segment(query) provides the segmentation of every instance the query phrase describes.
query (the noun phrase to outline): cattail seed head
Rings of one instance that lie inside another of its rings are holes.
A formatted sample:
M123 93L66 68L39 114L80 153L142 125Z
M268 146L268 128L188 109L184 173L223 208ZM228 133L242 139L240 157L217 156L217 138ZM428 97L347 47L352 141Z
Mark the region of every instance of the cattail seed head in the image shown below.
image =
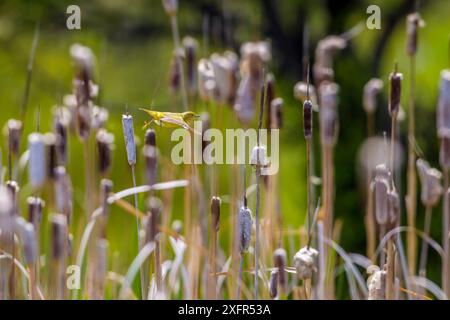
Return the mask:
M401 85L403 77L404 76L400 73L399 74L396 70L390 74L389 79L390 83L389 100L389 113L391 117L396 117L398 113L400 108L401 92Z
M278 293L278 273L276 270L272 270L274 271L271 271L269 283L269 293L271 298L274 299L277 297Z
M19 217L15 219L15 225L16 233L20 236L23 247L25 262L28 265L33 265L36 261L38 253L37 245L37 241L35 229L33 225L22 218Z
M441 167L445 170L449 170L450 168L450 133L446 134L441 137L440 151L439 158Z
M400 203L400 199L398 194L394 188L393 190L389 191L388 196L388 206L389 214L388 212L389 219L387 225L387 230L391 230L398 226L398 225L400 221L400 209L401 211Z
M442 137L446 135L450 137L450 70L446 69L441 71L440 78L439 94L437 110L437 121L438 137Z
M179 51L175 50L173 55L172 58L169 71L169 86L173 94L174 93L179 92L181 84L181 72L183 72L181 69L181 65L179 62L182 58L182 53Z
M114 140L114 136L108 132L104 129L100 129L96 136L98 155L99 157L98 162L99 170L102 175L106 175L111 167L112 159L112 152Z
M178 0L162 0L162 2L164 9L169 16L173 16L176 15L178 8Z
M288 279L287 278L287 273L285 269L287 265L287 256L286 252L283 248L279 248L274 251L273 256L273 261L274 265L277 269L278 275L278 280L280 287L281 289L282 287L283 292L286 292L287 288Z
M151 185L155 184L157 179L157 148L150 145L145 145L143 149L144 159L145 157L146 172L147 182L150 186Z
M390 189L389 185L389 181L386 177L385 173L386 173L384 164L377 166L374 184L375 206L375 214L376 220L379 225L386 225L388 221L388 194Z
M9 119L7 124L8 130L8 138L9 148L10 152L14 155L18 155L19 153L20 146L20 142L22 130L22 122L18 120L13 119Z
M89 79L93 77L94 62L95 58L92 50L88 47L75 43L70 48L70 54L73 60L78 73L77 76L80 79Z
M294 259L294 265L297 271L297 275L299 279L307 280L305 279L311 279L314 274L317 273L317 263L318 251L311 247L303 247L295 254Z
M14 209L13 200L10 193L4 185L0 185L0 243L0 247L3 251L12 253L13 241L13 211Z
M7 191L8 191L11 197L13 207L12 208L11 214L14 215L18 215L18 194L20 189L18 184L16 181L10 180L5 183Z
M233 52L229 51L221 55L216 53L211 56L210 60L214 75L217 92L218 93L217 97L219 103L224 104L228 103L234 100L234 96L236 88L236 83L235 79L237 70L238 62L238 56Z
M59 212L65 215L67 219L67 223L71 223L72 209L73 211L72 200L72 185L70 177L67 173L65 167L59 166L54 169L55 175L54 183L55 197L56 207Z
M251 239L252 217L251 211L249 208L245 207L241 207L239 210L237 220L238 226L238 230L240 249L240 253L242 254L246 252L247 251L250 244Z
M50 216L51 232L51 256L53 260L59 260L65 257L67 244L66 238L67 232L67 224L66 215L55 213Z
M438 202L443 192L441 181L442 176L441 172L436 169L430 167L428 163L422 159L418 159L416 162L418 172L422 188L421 189L421 200L424 206L429 206L434 207Z
M190 94L194 94L197 89L197 58L198 42L193 38L188 36L183 38L182 42L186 59L186 64L187 84L187 88Z
M51 133L46 133L44 136L44 142L46 146L46 150L47 155L46 159L47 163L46 168L46 174L48 179L53 180L55 176L54 170L58 163L57 158L57 151L56 138L55 134Z
M44 203L42 199L38 197L29 197L27 198L28 210L28 218L29 222L33 224L33 225L36 231L37 230L41 223L42 217L42 212L44 205Z
M251 84L252 90L259 90L259 87L264 79L262 79L263 74L261 72L264 67L272 58L271 45L270 41L258 41L256 42L247 42L241 45L241 73L250 77Z
M424 22L421 18L419 14L419 13L416 12L408 15L406 20L407 38L407 43L406 50L407 54L411 56L416 54L417 50L418 42L418 28L424 26Z
M267 157L267 153L266 148L264 145L256 145L252 150L250 161L250 164L255 167L266 167L269 165L269 161Z
M198 86L200 98L204 101L208 101L214 97L211 94L211 86L215 87L215 79L214 72L212 64L208 59L202 58L198 64Z
M145 145L149 145L155 147L156 147L156 134L154 130L155 129L148 129L145 133L144 143Z
M45 146L43 136L39 133L31 133L28 138L29 160L29 179L30 183L33 188L40 188L44 184L46 176L45 171L46 166L45 162Z
M379 79L375 78L373 78L368 81L364 87L363 94L363 107L366 113L370 114L375 112L377 104L377 96L383 87L383 81Z
M213 196L211 200L211 205L212 223L213 229L216 233L217 232L219 231L220 221L220 211L221 199L218 197Z
M270 110L270 128L273 129L281 129L283 124L282 113L284 101L282 98L276 98L271 100L270 107L271 105L269 112Z
M68 144L68 132L70 124L70 120L71 116L69 111L65 108L58 108L55 116L54 125L54 130L57 140L57 149L58 161L62 164L66 164L67 160Z
M92 108L91 115L91 126L93 129L97 129L104 128L109 118L109 113L107 109L103 107L95 106Z
M334 83L324 83L319 87L320 101L321 104L319 112L319 120L320 126L321 140L322 144L330 146L334 145L336 143L338 122L337 101L338 85Z
M127 159L130 166L134 166L136 163L136 146L134 136L133 117L130 115L122 115L122 121L124 136L127 155Z
M386 288L385 290L386 276L386 271L382 270L377 266L372 265L367 269L367 273L370 275L367 281L368 291L368 300L385 300L385 296Z
M297 83L296 83L294 87L294 97L298 100L303 103L308 99L308 92L312 105L317 105L316 89L315 88L312 84L308 84L305 82L301 81Z
M234 106L234 110L240 122L244 124L248 124L253 118L255 113L255 95L252 89L252 85L250 76L246 74L241 80L238 89L236 99Z
M339 36L335 36L331 35L319 41L316 48L315 53L315 63L313 67L314 78L317 84L320 84L324 81L333 81L334 76L333 65L333 58L335 53L343 49L347 46L347 41L343 38Z
M313 109L312 104L310 100L305 100L303 104L303 130L305 139L310 139L312 138L313 126Z
M155 197L150 197L147 201L147 207L149 212L147 221L146 226L145 242L148 243L157 240L157 236L159 232L158 224L159 224L160 215L162 211L162 203L160 199Z

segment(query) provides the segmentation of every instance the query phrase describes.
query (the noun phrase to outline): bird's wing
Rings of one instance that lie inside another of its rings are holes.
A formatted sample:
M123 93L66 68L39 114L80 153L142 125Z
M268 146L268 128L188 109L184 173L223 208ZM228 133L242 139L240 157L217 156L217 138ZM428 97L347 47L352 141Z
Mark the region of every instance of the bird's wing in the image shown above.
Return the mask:
M163 116L160 120L163 122L165 122L179 126L180 126L187 130L192 130L192 129L187 123L182 120L175 118L167 116Z

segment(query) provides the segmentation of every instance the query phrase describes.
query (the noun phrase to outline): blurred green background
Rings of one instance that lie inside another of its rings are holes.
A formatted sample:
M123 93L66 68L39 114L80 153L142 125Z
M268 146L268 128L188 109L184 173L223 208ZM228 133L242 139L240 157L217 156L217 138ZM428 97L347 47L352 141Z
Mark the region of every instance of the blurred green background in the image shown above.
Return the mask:
M341 245L349 252L365 253L364 206L358 189L357 170L357 152L366 135L366 118L361 106L362 87L373 76L386 80L396 61L400 70L405 75L402 105L407 106L409 62L405 53L405 16L414 8L414 1L342 1L262 0L234 1L180 0L179 21L181 36L191 35L200 42L199 56L209 55L213 52L232 49L238 52L241 42L270 38L274 54L269 70L275 74L277 95L285 99L284 126L281 132L280 164L280 206L285 225L298 228L305 220L305 152L301 118L301 104L293 98L293 85L302 78L303 29L307 22L309 30L309 54L313 60L316 42L328 34L340 34L367 18L366 7L372 3L381 7L381 30L369 30L365 28L335 60L336 81L340 86L340 121L339 140L336 152L336 216L343 221ZM136 135L143 137L140 127L146 116L136 108L153 104L160 110L181 110L180 96L171 97L168 74L173 47L169 21L159 0L99 0L91 1L32 0L0 1L0 124L5 124L8 118L18 118L24 90L27 62L36 23L40 23L41 33L36 55L25 129L26 133L33 131L38 105L41 109L41 131L52 130L51 107L62 102L62 97L71 92L73 68L69 54L69 45L79 42L92 48L97 58L96 79L100 86L100 99L98 104L110 110L110 120L107 126L115 135L114 168L111 174L115 191L131 185L122 135L120 118L127 105L135 120ZM440 70L449 66L448 42L450 29L450 2L444 0L420 1L420 12L426 23L420 34L417 62L417 141L427 160L438 167L438 145L435 126L435 110ZM109 233L112 250L120 253L119 268L123 273L135 255L134 222L133 218L116 210L112 212ZM69 168L75 189L76 203L75 213L79 215L83 202L83 169L81 144L75 136L70 142L70 157ZM387 90L383 90L376 116L377 135L389 130L389 121L386 109ZM81 30L66 30L66 7L75 3L81 7ZM432 281L440 282L439 257L431 250L429 274ZM169 133L158 130L158 143L162 156L167 158L170 154ZM432 237L440 241L440 208L433 216ZM418 226L422 228L423 212L419 205ZM222 180L227 181L229 167L221 170ZM401 142L405 144L406 122L402 126ZM143 183L143 169L138 165L138 180ZM229 215L224 215L224 224L229 223ZM316 156L316 168L320 166L320 159ZM175 208L174 216L182 216ZM207 40L208 49L201 45ZM209 32L204 34L206 22ZM6 139L1 148L6 150ZM3 151L3 164L7 156ZM317 140L315 149L319 152Z

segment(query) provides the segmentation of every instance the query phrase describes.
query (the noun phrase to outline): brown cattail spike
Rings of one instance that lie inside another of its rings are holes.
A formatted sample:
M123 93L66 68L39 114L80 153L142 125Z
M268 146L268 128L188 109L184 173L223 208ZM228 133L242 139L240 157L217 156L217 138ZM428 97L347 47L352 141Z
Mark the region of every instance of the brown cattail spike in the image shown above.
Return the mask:
M305 139L310 139L312 138L313 124L312 120L313 114L312 115L313 109L312 104L310 100L305 100L304 104L303 105L303 127L304 135Z
M216 233L217 232L219 231L220 221L220 213L221 199L218 197L213 196L211 200L211 205L212 223L213 229Z
M144 138L145 145L149 145L155 147L156 147L156 134L154 130L152 129L148 129L145 134L145 140Z
M270 112L270 120L271 118L270 125L270 129L279 129L282 127L283 123L282 115L283 113L282 111L284 102L282 98L276 98L272 100L270 104L271 106L268 112Z
M47 150L47 178L52 181L55 177L55 173L54 171L57 165L57 155L56 136L52 133L48 133L44 135L44 140Z
M152 185L156 183L157 177L157 148L151 145L145 145L143 150L144 158L145 158L146 172L147 181L148 185Z
M57 260L61 259L65 256L66 252L67 221L65 216L61 214L53 214L50 218L52 239L51 246L51 256L53 260Z
M20 146L20 141L22 129L22 122L18 120L13 119L9 119L7 124L8 128L8 138L9 148L10 152L14 155L18 155Z
M424 22L421 18L420 14L416 12L408 15L406 20L407 36L407 43L406 50L408 55L411 56L416 54L418 45L418 31L419 27L423 27L424 26Z
M28 221L33 224L36 230L37 229L41 222L42 218L42 211L44 204L43 200L41 198L35 197L29 197L27 198L28 210Z
M149 216L147 220L146 232L145 237L145 241L146 243L150 242L155 241L159 231L158 227L160 215L162 211L162 205L161 200L155 197L150 197L147 201L147 207L149 211Z
M110 133L103 129L100 129L96 135L98 154L99 158L98 159L99 170L102 175L107 174L111 166L112 160L112 152L114 140L114 136Z
M394 70L390 75L389 79L390 83L389 100L389 113L391 117L395 117L397 116L400 109L401 91L401 85L403 77L403 75L402 74L397 72L397 63L396 66Z
M279 285L283 292L286 292L287 288L287 282L288 282L286 269L287 263L287 256L286 252L283 248L279 248L274 251L273 258L274 265L277 269L278 273L278 281Z
M59 107L56 113L54 124L54 128L55 134L57 138L57 147L58 161L62 164L66 164L67 160L68 144L68 131L71 119L70 112L64 107Z

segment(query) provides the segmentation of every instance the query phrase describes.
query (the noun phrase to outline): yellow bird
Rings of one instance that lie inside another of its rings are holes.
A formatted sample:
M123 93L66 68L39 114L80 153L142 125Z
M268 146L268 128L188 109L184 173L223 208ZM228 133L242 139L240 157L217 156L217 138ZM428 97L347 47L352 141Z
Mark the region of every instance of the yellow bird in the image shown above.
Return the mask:
M151 118L150 122L145 122L143 129L147 128L149 126L153 123L158 126L163 127L181 127L187 130L194 131L187 122L199 117L198 115L191 111L181 113L165 112L155 111L143 108L139 108L148 114Z

